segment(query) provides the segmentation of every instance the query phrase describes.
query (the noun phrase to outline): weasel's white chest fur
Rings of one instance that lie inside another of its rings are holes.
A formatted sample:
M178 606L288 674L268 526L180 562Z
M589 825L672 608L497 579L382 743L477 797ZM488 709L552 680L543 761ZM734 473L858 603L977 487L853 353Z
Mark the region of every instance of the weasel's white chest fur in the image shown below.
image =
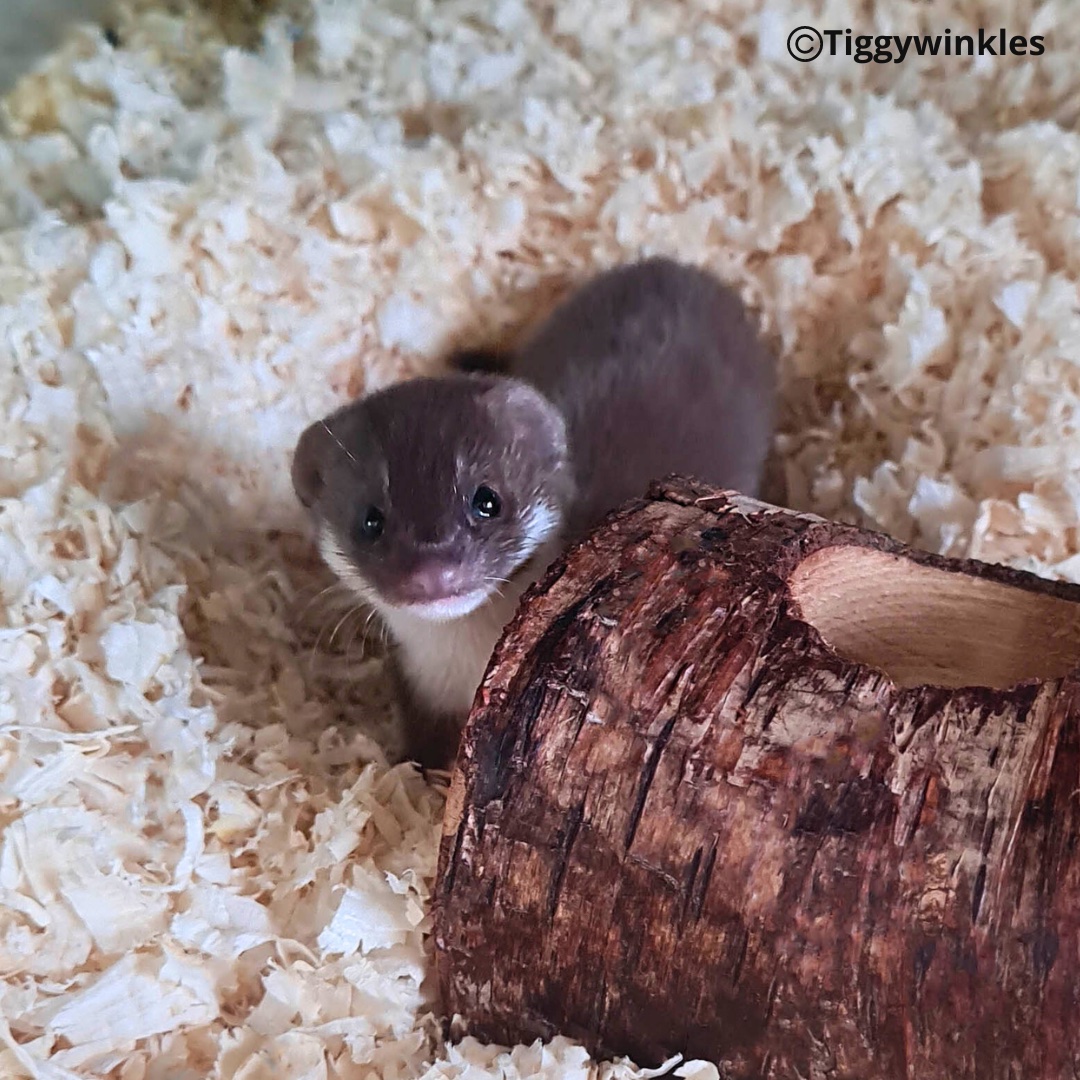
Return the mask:
M337 545L329 528L324 526L320 534L320 549L324 559L345 583L351 585L358 594L374 604L396 644L399 663L416 701L430 713L464 717L469 711L492 652L506 624L514 614L523 593L542 575L562 546L558 535L552 535L558 523L553 511L535 512L530 522L528 539L539 544L528 569L519 572L500 592L491 596L478 608L463 617L440 621L379 603L370 585L359 575Z
M397 610L386 611L383 616L397 644L399 661L413 693L421 705L435 713L466 714L470 708L492 652L505 625L514 614L521 594L530 582L515 582L501 595L493 596L479 608L466 616L449 621L434 621Z

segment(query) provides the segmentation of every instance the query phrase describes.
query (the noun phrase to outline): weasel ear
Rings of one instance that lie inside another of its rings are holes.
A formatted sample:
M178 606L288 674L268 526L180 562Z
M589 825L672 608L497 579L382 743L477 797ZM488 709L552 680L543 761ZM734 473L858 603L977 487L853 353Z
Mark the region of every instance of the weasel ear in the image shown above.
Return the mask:
M566 464L569 453L566 423L561 411L545 396L529 384L514 378L504 377L497 380L483 395L483 405L509 424L515 443L526 446L538 458L547 457L551 466L555 469Z
M301 504L309 510L317 500L324 486L324 473L333 440L326 421L321 418L307 427L300 436L293 457L291 475L294 491Z

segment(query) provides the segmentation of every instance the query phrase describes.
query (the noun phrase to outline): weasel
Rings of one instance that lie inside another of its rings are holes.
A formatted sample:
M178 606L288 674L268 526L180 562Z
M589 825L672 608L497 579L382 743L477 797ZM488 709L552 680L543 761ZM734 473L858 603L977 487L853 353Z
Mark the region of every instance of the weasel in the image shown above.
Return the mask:
M561 303L524 345L505 356L477 348L460 356L456 371L402 381L350 403L310 425L298 440L292 467L293 489L313 519L322 556L341 581L375 608L389 632L406 709L409 756L426 767L446 767L456 754L459 734L498 638L523 594L565 545L585 534L613 509L645 492L649 482L675 472L757 496L775 422L775 364L738 296L707 271L658 256L602 272Z

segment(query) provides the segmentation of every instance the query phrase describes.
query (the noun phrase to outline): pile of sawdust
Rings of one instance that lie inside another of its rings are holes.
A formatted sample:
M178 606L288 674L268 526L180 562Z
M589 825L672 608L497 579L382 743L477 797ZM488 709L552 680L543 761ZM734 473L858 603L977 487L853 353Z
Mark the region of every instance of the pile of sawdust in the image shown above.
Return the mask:
M85 29L10 95L0 155L0 1001L0 1075L5 1077L260 1078L634 1076L632 1065L598 1066L567 1042L529 1048L444 1047L433 1035L425 937L442 794L382 755L392 741L379 658L347 639L334 650L318 591L329 579L311 560L287 477L290 449L302 426L349 395L432 366L446 346L510 336L590 270L653 250L707 264L741 288L783 355L786 404L781 450L793 505L867 523L944 554L973 555L1079 581L1080 215L1080 22L1066 4L990 3L578 0L574 5L495 0L293 0L270 8L257 52L243 52L208 2L162 6L130 0L115 22L119 45ZM857 64L845 54L800 65L786 54L787 33L802 24L861 32L976 32L980 28L1046 36L1042 57L908 57L902 65ZM717 1076L714 1067L693 1063L685 1076Z

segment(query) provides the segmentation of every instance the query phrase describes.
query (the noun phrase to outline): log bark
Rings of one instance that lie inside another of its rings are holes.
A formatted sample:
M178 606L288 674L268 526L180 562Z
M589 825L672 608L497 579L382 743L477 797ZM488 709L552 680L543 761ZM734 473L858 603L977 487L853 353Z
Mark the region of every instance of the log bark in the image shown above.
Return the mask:
M493 656L463 738L444 823L435 901L436 966L444 1014L460 1017L455 1030L509 1045L562 1033L602 1056L627 1055L651 1065L676 1052L716 1062L725 1078L1057 1080L1080 1075L1080 697L1080 589L998 566L934 557L872 533L779 509L673 478L617 514L559 561L527 596Z

